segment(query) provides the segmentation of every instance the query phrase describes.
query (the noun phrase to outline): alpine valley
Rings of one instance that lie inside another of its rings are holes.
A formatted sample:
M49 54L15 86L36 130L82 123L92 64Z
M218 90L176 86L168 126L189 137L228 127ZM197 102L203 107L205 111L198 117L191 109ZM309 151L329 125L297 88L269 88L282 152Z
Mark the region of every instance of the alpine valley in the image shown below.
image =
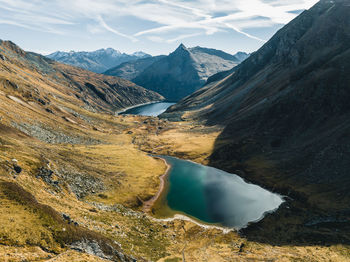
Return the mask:
M350 134L350 5L348 0L322 0L287 24L259 49L252 54L240 53L231 55L219 50L200 47L187 48L183 43L169 55L151 56L142 52L126 55L112 49L102 49L95 52L57 52L47 57L24 50L11 41L0 41L0 261L90 262L95 261L158 261L165 262L188 261L350 261L350 255ZM141 111L157 108L159 116L144 116ZM186 2L160 3L183 9ZM192 15L204 15L188 7ZM223 20L218 12L215 22ZM260 1L268 4L281 1Z

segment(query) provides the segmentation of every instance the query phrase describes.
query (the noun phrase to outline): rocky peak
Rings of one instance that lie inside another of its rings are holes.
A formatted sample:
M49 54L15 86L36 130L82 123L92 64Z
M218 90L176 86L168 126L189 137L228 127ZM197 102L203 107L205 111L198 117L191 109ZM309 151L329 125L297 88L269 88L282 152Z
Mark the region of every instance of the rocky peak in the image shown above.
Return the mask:
M185 45L181 43L178 47L173 53L180 53L189 52L189 51Z
M183 44L181 43L177 49L172 53L168 56L171 58L172 57L187 58L191 58L191 53L189 49L187 49L187 47Z
M14 43L11 41L2 41L1 40L0 45L3 46L8 49L19 55L24 56L26 54L24 50L19 47Z
M187 50L187 48L182 42L177 49L182 49Z
M100 55L104 55L119 56L123 54L119 51L109 47L110 48L100 49L94 52L90 52L93 54L94 53Z
M142 58L150 57L150 55L142 51L139 51L135 52L131 55Z

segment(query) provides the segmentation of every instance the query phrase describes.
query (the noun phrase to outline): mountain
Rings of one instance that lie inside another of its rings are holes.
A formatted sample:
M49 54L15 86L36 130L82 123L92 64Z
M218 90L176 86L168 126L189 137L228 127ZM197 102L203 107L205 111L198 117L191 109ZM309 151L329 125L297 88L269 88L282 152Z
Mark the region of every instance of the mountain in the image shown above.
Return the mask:
M124 79L131 80L135 78L148 67L154 63L155 62L165 57L166 56L153 56L155 57L151 57L141 58L136 60L123 63L104 72L104 74L114 76L120 77Z
M237 52L234 56L241 62L242 62L250 56L251 55L244 52Z
M149 57L151 56L143 52L136 52L130 55L128 54L122 53L112 48L105 49L100 49L95 51L89 52L76 52L72 51L68 52L64 52L58 51L54 53L47 55L48 58L55 60L59 62L78 67L94 72L98 73L102 73L110 68L117 66L122 63L143 58Z
M192 93L202 86L206 81L208 77L218 72L228 70L240 63L240 60L234 56L218 50L199 47L187 48L182 44L172 53L156 61L135 77L132 81L148 89L158 92L171 101L176 101Z
M288 242L287 238L300 241L308 239L314 243L318 241L349 241L350 185L349 173L350 163L350 28L350 6L347 0L322 0L309 10L305 11L275 34L267 43L238 66L229 74L215 80L169 109L163 116L175 119L185 118L198 120L210 125L219 125L225 127L215 143L214 151L210 158L210 164L241 175L250 181L255 182L282 194L290 196L294 201L290 201L273 216L250 230L255 232L248 236L256 239L264 237L279 244ZM264 231L257 228L264 226L265 221L276 220L276 226ZM278 227L285 228L284 234L279 233ZM342 233L327 234L327 230Z
M55 97L64 101L69 100L74 103L91 110L100 110L106 112L111 112L135 105L148 102L161 100L163 98L159 94L145 89L129 81L120 78L102 75L67 65L62 64L38 54L24 51L10 41L0 41L1 53L1 66L4 72L8 72L7 80L3 79L10 86L24 88L30 99L39 103L49 106L51 98ZM45 87L41 90L37 87L41 84ZM69 93L70 98L66 98Z

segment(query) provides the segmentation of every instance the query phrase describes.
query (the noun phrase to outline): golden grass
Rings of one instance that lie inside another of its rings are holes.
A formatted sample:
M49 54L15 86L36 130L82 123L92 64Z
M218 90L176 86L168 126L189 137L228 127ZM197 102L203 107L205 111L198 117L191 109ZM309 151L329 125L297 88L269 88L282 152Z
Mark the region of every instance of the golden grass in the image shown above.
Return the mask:
M54 242L52 232L43 226L39 215L31 210L28 206L24 206L12 200L8 200L6 196L2 193L3 189L1 187L0 198L0 212L1 216L0 231L0 239L2 244L18 246L23 246L27 245L32 246L40 246L46 248L53 246Z
M48 262L68 262L66 261L73 262L106 262L106 260L93 255L87 254L85 253L83 254L79 252L71 250L70 250L58 255L53 258L46 260Z
M208 159L214 148L214 144L217 137L220 133L219 128L207 131L205 127L201 126L193 125L186 123L179 123L173 128L157 134L149 134L146 136L139 136L136 141L142 150L149 151L154 154L165 155L169 155L191 160L204 164L208 163Z
M0 245L0 261L7 262L13 262L34 261L45 261L56 255L43 251L40 247L34 246L26 246L22 247L16 246L8 246Z
M74 161L81 161L87 169L95 169L103 176L105 184L108 185L108 190L103 193L104 197L92 196L87 200L93 201L97 201L108 204L114 204L119 203L128 206L137 206L138 198L144 201L152 197L157 191L159 184L159 177L165 172L166 168L163 162L153 158L140 151L136 150L132 144L127 142L130 138L124 135L122 138L123 146L109 145L99 145L91 147L75 147L74 156L82 158ZM87 162L85 156L90 156Z

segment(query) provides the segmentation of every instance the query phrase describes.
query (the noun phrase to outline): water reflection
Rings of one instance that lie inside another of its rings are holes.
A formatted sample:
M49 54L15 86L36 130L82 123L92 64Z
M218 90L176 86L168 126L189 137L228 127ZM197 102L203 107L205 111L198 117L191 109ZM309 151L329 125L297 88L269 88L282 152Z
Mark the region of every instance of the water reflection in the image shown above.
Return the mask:
M136 107L132 108L121 113L122 114L129 114L147 116L157 116L161 114L166 111L166 109L175 104L176 103L164 102L159 102L157 103L149 104Z
M246 183L243 179L236 175L225 172L218 169L197 164L192 162L165 156L163 157L172 167L168 178L169 180L168 187L163 198L163 205L167 206L166 208L184 213L208 223L218 223L225 226L237 228L241 228L245 226L250 222L259 220L267 212L277 209L284 200L278 195L270 192L256 185ZM154 211L159 214L165 215L161 207Z

